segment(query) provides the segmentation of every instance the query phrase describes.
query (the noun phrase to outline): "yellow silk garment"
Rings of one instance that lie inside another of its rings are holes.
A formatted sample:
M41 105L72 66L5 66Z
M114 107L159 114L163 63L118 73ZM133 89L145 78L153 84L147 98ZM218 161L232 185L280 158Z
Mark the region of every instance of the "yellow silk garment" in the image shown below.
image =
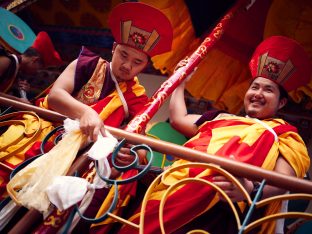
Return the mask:
M50 202L45 192L46 188L52 183L55 176L66 175L66 174L73 162L79 149L86 144L87 137L79 130L68 132L63 138L63 139L47 153L41 156L22 169L11 179L7 185L7 189L8 193L14 202L30 209L33 208L41 212L47 212L50 206Z

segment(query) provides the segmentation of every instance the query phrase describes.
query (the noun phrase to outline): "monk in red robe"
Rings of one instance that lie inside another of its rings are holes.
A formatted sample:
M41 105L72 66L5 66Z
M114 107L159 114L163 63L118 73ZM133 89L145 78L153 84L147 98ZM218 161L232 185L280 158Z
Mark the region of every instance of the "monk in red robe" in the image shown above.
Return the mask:
M306 146L294 127L283 120L274 117L279 109L286 105L288 92L309 82L311 75L311 65L308 56L300 45L294 40L280 36L274 36L265 40L257 47L249 64L252 76L252 82L245 95L244 104L246 116L242 117L218 111L210 111L201 116L192 114L188 114L184 99L184 84L178 87L173 94L170 103L170 116L171 124L178 130L191 138L184 146L193 149L236 160L288 175L303 178L309 167L310 161ZM201 228L212 233L237 233L237 226L231 229L224 218L227 213L220 209L220 196L209 186L204 186L199 183L188 183L178 188L168 196L164 208L163 224L166 233L186 233L191 230ZM225 191L232 201L242 203L244 198L237 188L231 181L209 169L189 168L174 171L156 185L150 195L144 211L139 210L128 220L138 224L140 215L144 215L144 233L160 233L159 210L160 201L169 186L185 178L201 178L212 182ZM255 194L260 185L245 178L240 178L241 184L251 196ZM285 189L265 185L262 196L264 198L285 193ZM262 225L256 233L275 233L276 222L272 221ZM280 202L273 202L263 212L264 216L278 212L281 208ZM132 226L124 226L119 233L135 233L137 232ZM189 163L185 160L177 160L171 167Z
M112 11L108 23L115 40L112 50L112 58L111 62L107 61L86 48L83 47L77 59L70 63L54 84L49 94L41 104L42 107L51 109L67 116L72 119L78 119L80 123L80 127L83 133L89 136L90 140L95 141L100 133L105 137L105 128L104 124L115 127L120 127L124 121L130 120L147 104L148 98L146 95L144 87L140 85L137 75L145 69L151 57L171 50L172 38L172 28L170 22L162 12L155 8L145 4L136 2L127 2L116 6ZM121 149L119 156L116 161L119 165L126 165L133 161L133 157L130 153L129 149L125 147ZM88 217L93 217L93 211L97 212L102 202L95 204L91 203L89 210L84 214ZM105 191L97 191L94 198L93 201L98 200L102 201L105 197ZM51 226L49 227L42 225L37 230L38 234L48 227L51 233L56 231ZM123 192L119 199L123 200L133 193ZM122 180L129 176L133 176L133 171L131 172L122 174ZM139 154L141 162L145 160L145 154ZM135 191L135 187L131 183L128 187ZM78 226L78 232L84 231Z

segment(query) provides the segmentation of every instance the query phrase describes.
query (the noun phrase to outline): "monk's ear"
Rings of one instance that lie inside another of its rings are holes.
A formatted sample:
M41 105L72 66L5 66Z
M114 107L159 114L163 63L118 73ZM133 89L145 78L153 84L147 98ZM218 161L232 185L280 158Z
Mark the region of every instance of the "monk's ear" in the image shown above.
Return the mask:
M287 98L283 98L279 101L279 105L278 109L280 109L284 107L287 103L288 102Z
M112 54L113 54L118 44L115 42L113 44L112 50Z

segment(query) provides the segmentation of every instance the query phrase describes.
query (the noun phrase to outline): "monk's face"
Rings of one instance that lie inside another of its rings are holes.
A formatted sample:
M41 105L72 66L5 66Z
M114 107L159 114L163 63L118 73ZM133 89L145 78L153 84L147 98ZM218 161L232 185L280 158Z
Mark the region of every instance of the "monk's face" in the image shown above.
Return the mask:
M112 71L118 81L123 81L130 80L132 79L142 71L146 66L148 62L148 56L144 53L136 49L126 45L118 44L114 44L113 50L112 63L111 61Z
M38 71L39 70L43 68L43 64L40 58L41 57L35 56L22 56L22 61L20 65L20 72L24 75L35 75Z
M278 110L286 104L287 100L286 98L280 99L280 93L279 86L271 80L265 78L259 77L254 80L245 94L244 103L246 114L250 117L261 119L271 118L274 117Z

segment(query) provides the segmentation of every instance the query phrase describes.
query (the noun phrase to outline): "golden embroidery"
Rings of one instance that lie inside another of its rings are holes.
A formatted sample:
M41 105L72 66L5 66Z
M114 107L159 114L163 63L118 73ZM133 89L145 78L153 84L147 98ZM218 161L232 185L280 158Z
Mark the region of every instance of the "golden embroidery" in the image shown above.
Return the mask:
M257 75L267 77L281 84L285 83L290 76L295 70L294 66L290 60L286 61L286 63L282 61L272 57L268 56L268 53L263 53L259 58L259 62Z
M82 88L78 93L75 98L80 101L88 105L91 105L98 101L99 98L102 90L105 78L105 74L107 66L106 62L104 59L100 58L91 78L89 80Z
M127 21L121 22L121 28L122 42L131 45L144 51L147 52L153 49L158 42L160 38L160 37L159 33L155 30L151 31L153 32L148 32L140 28L138 28L132 25L132 21L128 20L130 21Z
M88 174L85 179L89 182L92 183L96 173L96 169L94 167Z
M49 216L44 223L44 225L49 226L51 226L55 228L60 226L62 219L58 217L53 216Z

